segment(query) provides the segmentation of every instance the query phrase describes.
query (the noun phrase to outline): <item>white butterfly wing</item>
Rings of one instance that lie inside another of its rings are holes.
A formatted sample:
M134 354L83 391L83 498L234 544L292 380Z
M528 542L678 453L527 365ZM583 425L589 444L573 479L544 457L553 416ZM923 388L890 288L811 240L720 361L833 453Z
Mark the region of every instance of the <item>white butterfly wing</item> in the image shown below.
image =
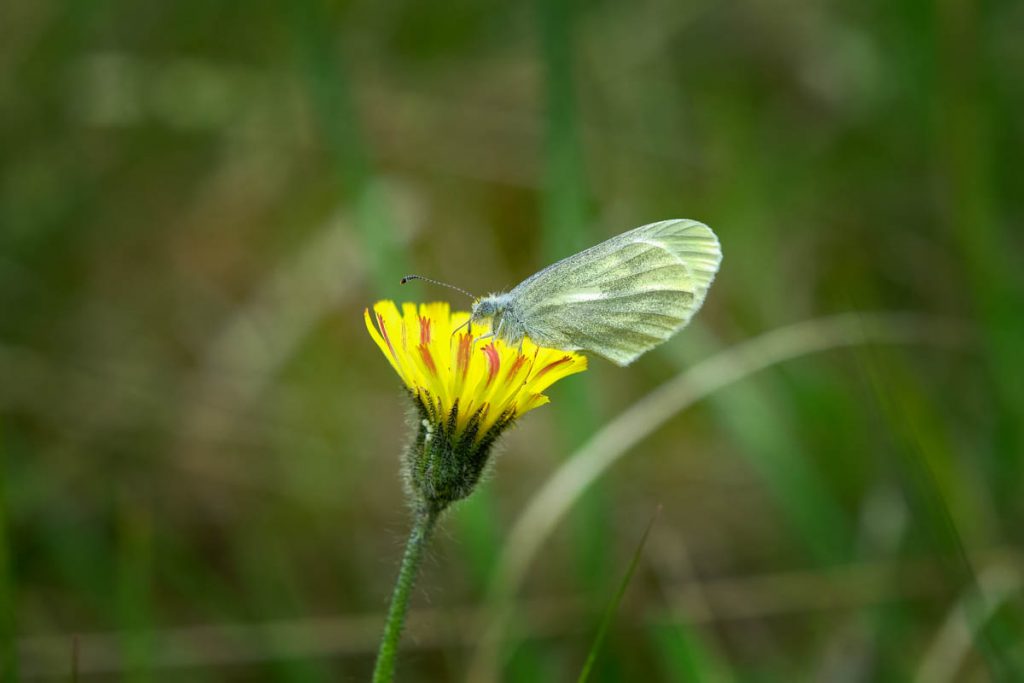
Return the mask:
M539 271L510 292L514 312L530 338L540 345L568 350L588 350L621 365L627 365L644 353L666 340L687 324L702 304L723 258L717 236L705 225L693 220L669 220L643 226L617 236Z

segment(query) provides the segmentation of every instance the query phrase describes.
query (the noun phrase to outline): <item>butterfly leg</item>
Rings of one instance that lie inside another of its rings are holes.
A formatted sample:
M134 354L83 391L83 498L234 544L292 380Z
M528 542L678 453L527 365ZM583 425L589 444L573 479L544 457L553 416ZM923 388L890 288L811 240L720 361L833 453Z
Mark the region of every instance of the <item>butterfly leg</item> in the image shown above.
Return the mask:
M470 335L472 332L471 323L472 319L470 318L460 325L453 330L451 336L454 337L456 333L460 330L465 327L470 326Z
M486 334L479 337L474 338L473 343L474 347L477 342L487 339L494 338L500 338L502 328L502 324L500 321L497 328Z

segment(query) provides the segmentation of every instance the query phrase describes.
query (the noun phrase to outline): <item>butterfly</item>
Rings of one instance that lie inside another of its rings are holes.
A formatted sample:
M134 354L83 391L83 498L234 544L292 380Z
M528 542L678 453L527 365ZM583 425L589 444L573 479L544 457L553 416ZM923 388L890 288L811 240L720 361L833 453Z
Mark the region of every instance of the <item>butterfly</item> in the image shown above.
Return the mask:
M510 346L519 345L526 336L539 346L563 350L592 352L625 367L684 328L703 303L722 261L720 241L709 227L695 220L675 219L653 223L630 230L544 268L506 292L489 294L474 301L468 325L490 322L491 332L480 338L498 338ZM413 275L401 280L420 279L435 281Z

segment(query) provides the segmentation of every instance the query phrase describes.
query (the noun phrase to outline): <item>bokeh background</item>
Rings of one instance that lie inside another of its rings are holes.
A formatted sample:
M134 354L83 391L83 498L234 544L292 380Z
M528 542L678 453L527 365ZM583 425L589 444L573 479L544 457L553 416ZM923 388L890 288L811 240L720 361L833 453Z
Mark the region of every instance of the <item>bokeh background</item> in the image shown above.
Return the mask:
M482 293L509 287L549 262L631 227L667 217L699 218L718 231L726 258L705 307L691 328L626 370L596 359L591 370L551 389L552 405L531 414L505 440L487 485L445 519L420 579L399 671L400 681L466 681L493 611L487 596L511 527L532 496L601 426L692 365L775 328L847 311L911 311L954 331L906 345L863 345L798 357L732 382L646 436L578 499L529 567L489 675L511 681L575 680L651 516L662 506L591 674L595 681L987 681L1023 675L1024 303L1021 277L1024 234L1024 4L1010 0L582 2L578 1L118 2L15 0L0 7L0 679L157 681L327 681L367 679L408 522L397 469L408 410L398 381L363 329L362 309L382 297L469 303L453 291L397 280L415 271Z

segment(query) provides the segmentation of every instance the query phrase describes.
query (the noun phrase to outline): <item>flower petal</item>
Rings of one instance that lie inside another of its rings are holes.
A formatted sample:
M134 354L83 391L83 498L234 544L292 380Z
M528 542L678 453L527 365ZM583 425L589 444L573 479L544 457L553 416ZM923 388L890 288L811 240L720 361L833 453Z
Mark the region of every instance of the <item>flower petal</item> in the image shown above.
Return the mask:
M418 399L432 421L447 424L453 420L457 433L479 418L478 433L483 434L500 419L517 417L549 401L542 392L559 379L587 369L586 358L578 354L540 347L527 338L523 340L521 349L507 346L501 339L492 339L483 347L476 347L476 341L490 330L488 325L468 325L470 312L452 311L446 302L418 304L402 303L401 308L392 301L385 300L375 303L372 311L364 310L364 321L371 337L400 377Z

